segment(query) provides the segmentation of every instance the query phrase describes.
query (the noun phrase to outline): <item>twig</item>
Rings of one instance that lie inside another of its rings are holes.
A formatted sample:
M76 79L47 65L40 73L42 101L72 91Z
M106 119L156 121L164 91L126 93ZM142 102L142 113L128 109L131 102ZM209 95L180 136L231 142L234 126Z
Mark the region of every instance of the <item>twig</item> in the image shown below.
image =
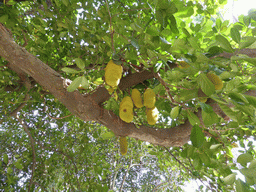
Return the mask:
M70 156L62 151L55 149L49 148L51 147L44 146L39 142L41 141L37 141L38 145L43 149L46 149L51 150L55 152L59 153L65 156L70 160L71 160L71 161L74 166L76 173L76 175L77 177L76 177L79 190L81 189L79 180L78 180L78 170L73 158L73 157Z
M24 84L27 89L25 97L22 103L13 111L8 115L11 116L15 117L20 110L25 106L30 97L29 93L28 93L31 88L31 84L28 78L27 77L24 83Z
M43 191L48 192L48 190L47 190L40 184L36 182L33 182L34 184L39 186Z
M167 147L164 147L171 156L183 167L189 172L193 174L193 172L189 169L178 159L171 153Z
M132 159L130 159L130 163L127 169L124 177L119 191L122 192L122 190L124 183L129 171L132 166Z
M28 135L31 143L32 151L33 164L32 167L32 172L30 180L30 182L28 190L29 192L33 183L33 178L35 170L36 162L35 143L33 138L29 130L29 128L25 121L22 121L17 115L16 118L20 123L23 126L24 130Z
M110 18L110 27L111 41L113 54L115 52L114 47L113 34L114 36L114 29L112 29L112 19L109 7L107 0L105 0L107 7Z
M70 114L66 116L62 117L54 117L50 115L47 111L46 106L46 102L44 99L44 107L45 105L44 110L45 112L49 118L54 119L58 119L56 120L61 119L63 119L71 116L74 114Z
M171 156L184 168L189 172L193 175L191 176L194 176L193 172L189 169L178 159L170 152L168 148L164 147ZM210 188L205 184L204 184L201 178L197 177L197 179L199 179L209 190Z

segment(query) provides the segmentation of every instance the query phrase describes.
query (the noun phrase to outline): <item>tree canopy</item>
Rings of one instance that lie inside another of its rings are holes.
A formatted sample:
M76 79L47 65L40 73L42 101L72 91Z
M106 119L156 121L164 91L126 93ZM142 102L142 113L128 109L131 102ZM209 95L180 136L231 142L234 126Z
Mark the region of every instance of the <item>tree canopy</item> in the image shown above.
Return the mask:
M200 182L198 191L236 191L240 192L255 191L256 177L255 127L256 123L256 10L250 10L247 16L241 15L235 23L223 19L219 11L225 4L226 0L185 1L181 0L156 0L152 1L140 0L79 0L45 0L23 1L6 0L0 2L0 99L0 190L9 191L182 191L187 181L195 180ZM238 155L231 149L239 149Z

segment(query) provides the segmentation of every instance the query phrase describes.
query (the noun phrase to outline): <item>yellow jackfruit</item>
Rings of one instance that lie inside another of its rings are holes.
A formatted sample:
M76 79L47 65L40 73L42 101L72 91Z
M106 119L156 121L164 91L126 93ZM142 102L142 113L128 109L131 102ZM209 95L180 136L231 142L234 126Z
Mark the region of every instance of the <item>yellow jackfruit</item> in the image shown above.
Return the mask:
M133 89L132 92L131 96L135 106L138 108L139 108L143 107L142 100L140 92L136 89Z
M123 106L121 105L125 105L129 107L129 108L133 108L133 103L131 97L127 96L125 96L121 102L120 104L120 108Z
M149 88L144 92L144 106L148 108L154 108L156 100L156 96L153 90Z
M119 117L124 121L128 123L130 123L133 119L133 108L132 108L129 106L125 104L123 106L119 108Z
M216 75L212 73L207 73L207 76L209 79L214 85L215 86L215 90L221 90L223 87L223 83L221 79Z
M128 123L130 123L133 119L133 103L131 97L127 96L125 97L124 97L120 104L119 111L119 117L124 121Z
M156 107L152 108L154 109L147 109L146 113L147 115L147 121L149 125L153 125L156 124L156 123L158 119L158 113L159 113Z
M127 140L126 137L119 137L120 151L122 155L126 155L127 154L128 146Z
M180 61L178 68L183 69L189 68L190 66L187 62L183 61Z
M122 76L122 74L123 70L121 65L117 65L111 60L110 60L105 69L105 80L107 84L113 87L116 87L119 83Z

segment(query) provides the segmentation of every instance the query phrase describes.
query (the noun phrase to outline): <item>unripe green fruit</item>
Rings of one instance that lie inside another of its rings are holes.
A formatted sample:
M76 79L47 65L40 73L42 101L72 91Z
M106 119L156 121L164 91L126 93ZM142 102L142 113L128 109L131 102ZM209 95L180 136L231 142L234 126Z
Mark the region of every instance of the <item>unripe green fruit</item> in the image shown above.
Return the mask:
M119 137L120 151L122 155L126 155L128 150L128 145L126 137Z

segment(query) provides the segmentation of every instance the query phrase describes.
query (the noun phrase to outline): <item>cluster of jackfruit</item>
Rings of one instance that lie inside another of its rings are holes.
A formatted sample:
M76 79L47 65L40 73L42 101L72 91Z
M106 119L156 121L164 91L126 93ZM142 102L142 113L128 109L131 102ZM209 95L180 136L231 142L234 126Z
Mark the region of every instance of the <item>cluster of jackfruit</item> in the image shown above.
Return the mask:
M158 118L158 111L156 107L155 108L156 96L153 90L149 88L144 92L144 105L147 109L146 110L147 120L148 124L153 125L157 122Z
M112 87L114 87L118 86L119 83L122 76L123 69L121 65L118 65L113 62L113 60L110 60L107 65L105 69L104 68L105 72L105 82Z
M137 89L133 89L132 92L131 97L128 96L124 97L120 104L119 109L119 115L122 120L128 123L130 123L133 119L133 103L137 108L141 108L144 106L146 107L146 112L148 124L153 125L157 122L158 118L158 111L156 107L155 108L156 96L153 90L149 88L144 92L143 98L144 96L144 105L142 99L141 94Z

